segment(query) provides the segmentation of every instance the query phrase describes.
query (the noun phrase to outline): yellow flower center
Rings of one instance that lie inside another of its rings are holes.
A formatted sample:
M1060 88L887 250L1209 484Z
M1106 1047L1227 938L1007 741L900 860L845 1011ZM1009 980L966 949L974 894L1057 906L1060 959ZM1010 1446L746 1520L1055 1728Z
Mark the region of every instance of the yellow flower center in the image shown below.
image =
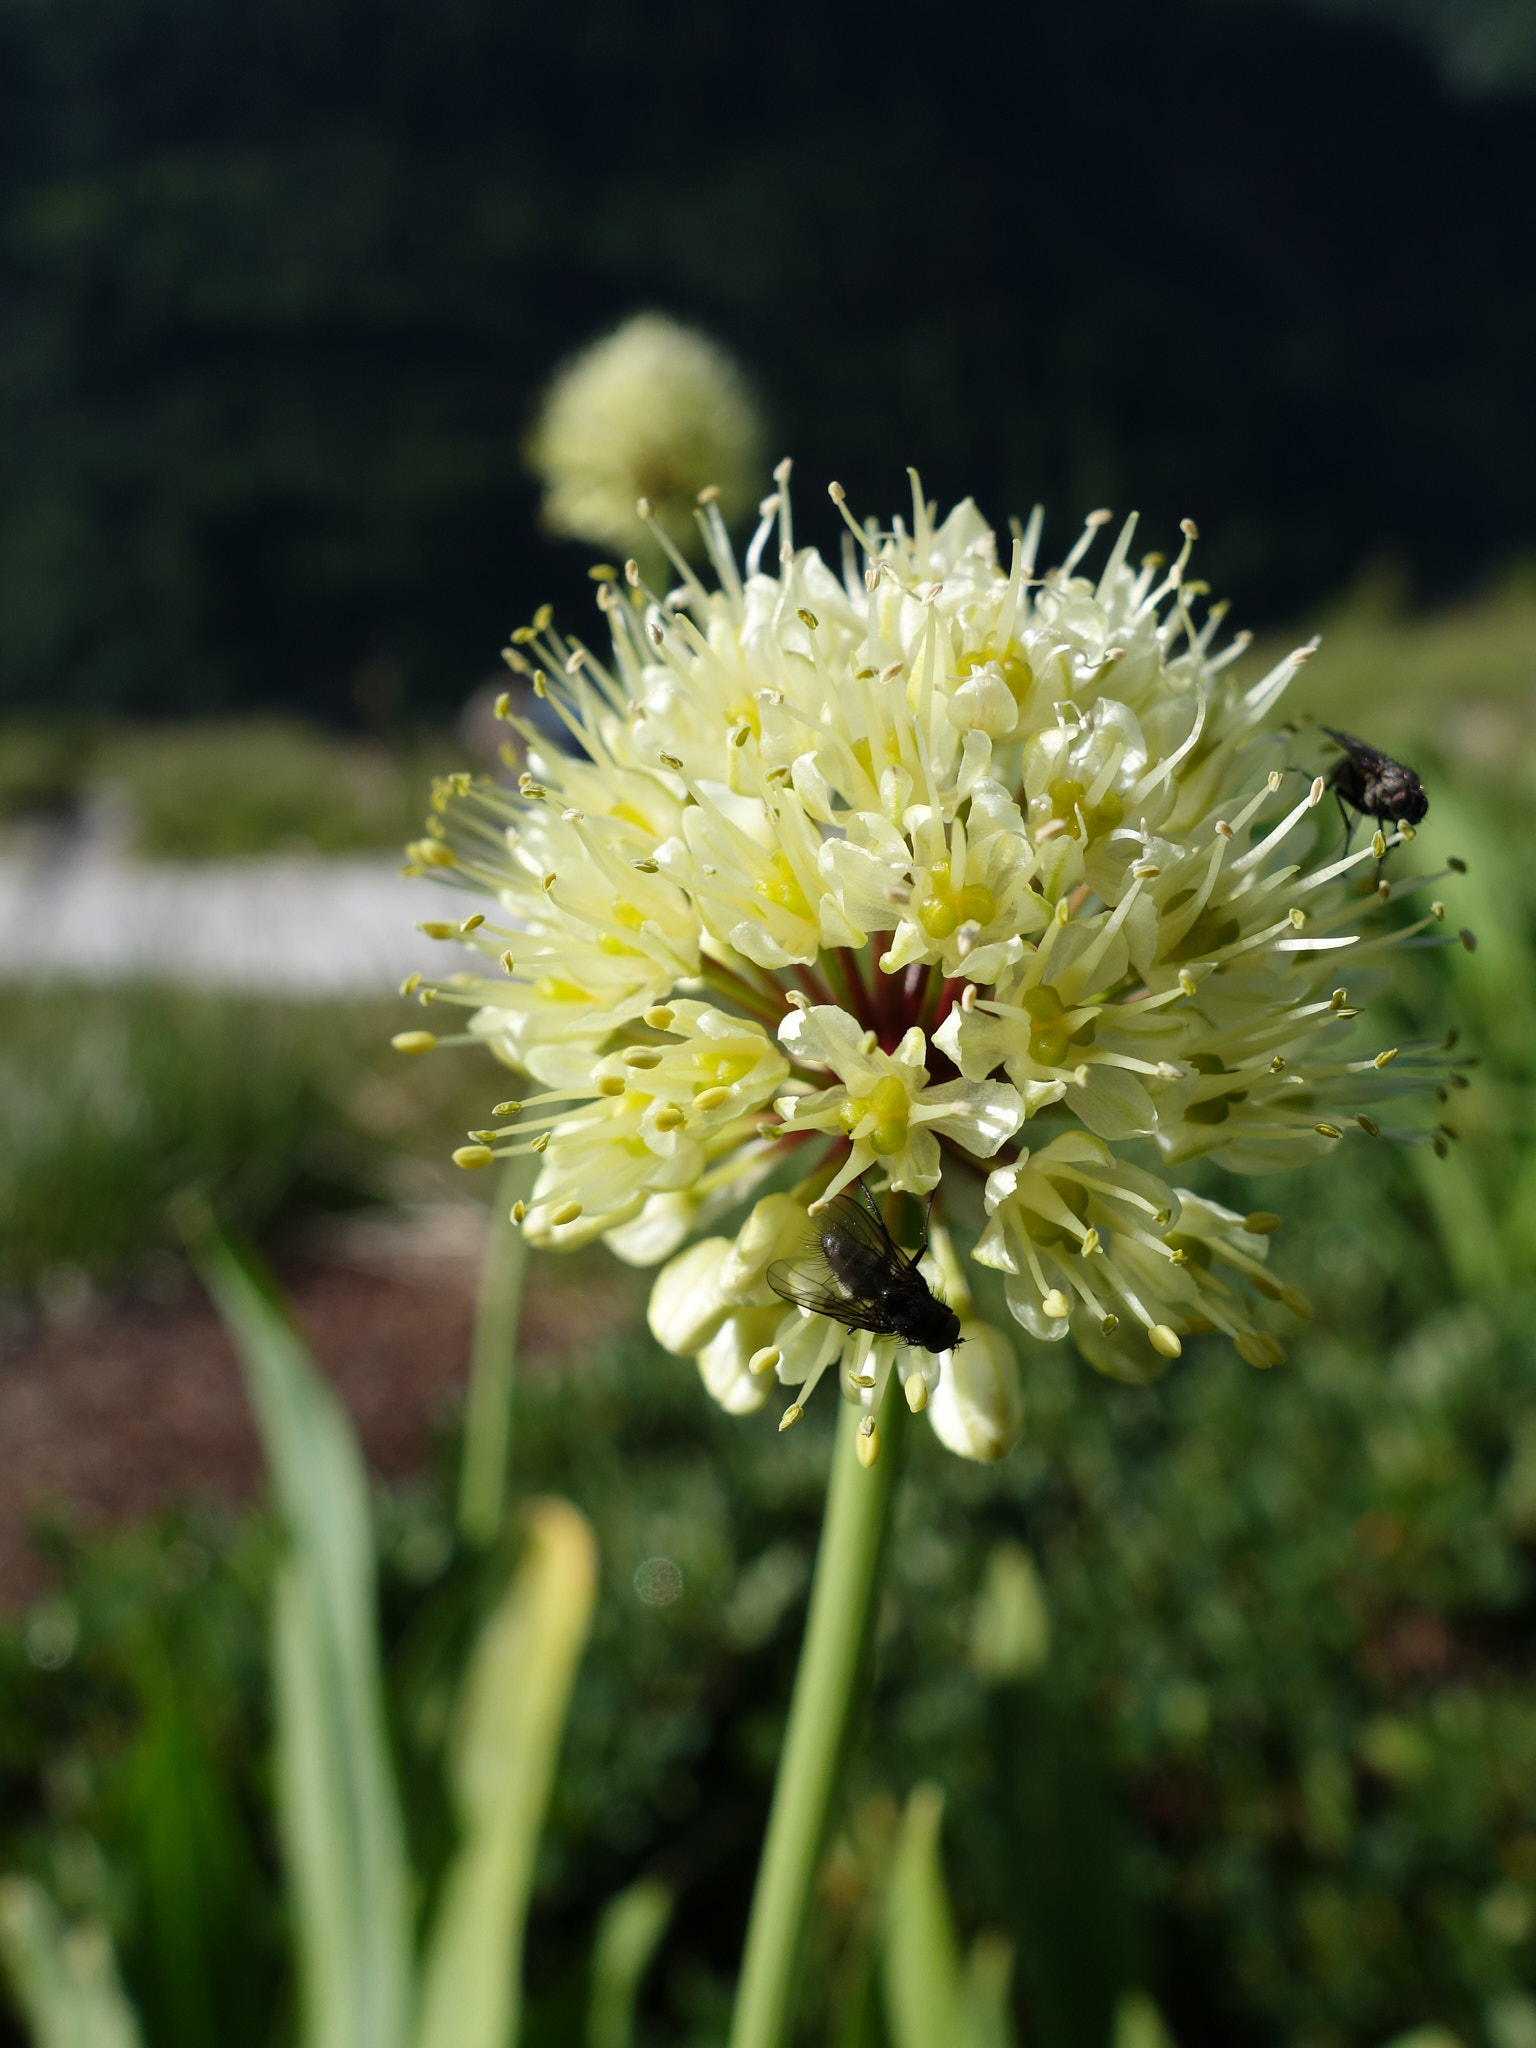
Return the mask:
M812 915L810 905L785 854L776 851L771 858L769 874L756 880L753 885L753 892L764 900L773 904L808 922Z
M1022 707L1033 685L1034 677L1028 660L1016 645L1012 645L1000 656L989 644L960 657L956 668L962 679L987 666L993 666L998 670L1016 702Z
M1049 784L1048 790L1053 816L1066 824L1071 835L1079 836L1079 813L1089 839L1114 830L1123 821L1124 805L1112 788L1093 807L1086 804L1087 786L1075 778L1064 778Z
M584 1003L591 999L588 991L566 979L554 976L542 976L534 983L534 991L539 998L546 1001L572 1003Z
M839 1109L839 1121L850 1136L872 1115L876 1120L873 1129L865 1133L865 1140L876 1157L886 1157L902 1151L907 1144L910 1103L905 1086L896 1075L888 1075L877 1082L866 1097L850 1097Z
M958 891L951 886L951 870L949 862L938 862L930 869L927 893L918 905L918 920L933 939L946 939L964 922L985 926L996 916L995 894L983 884L970 883Z
M1031 1018L1029 1056L1037 1064L1049 1067L1065 1065L1075 1049L1093 1043L1096 1027L1092 1019L1072 1033L1067 1027L1067 1013L1055 988L1047 983L1027 991L1022 1004Z

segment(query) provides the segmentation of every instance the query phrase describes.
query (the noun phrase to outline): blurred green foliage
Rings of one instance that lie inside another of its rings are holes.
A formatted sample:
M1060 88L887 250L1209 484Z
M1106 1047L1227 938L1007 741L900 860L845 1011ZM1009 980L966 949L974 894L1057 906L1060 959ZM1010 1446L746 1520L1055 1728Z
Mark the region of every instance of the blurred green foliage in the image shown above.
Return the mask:
M269 717L145 726L13 719L0 725L0 822L68 820L93 802L120 812L130 850L145 858L192 860L250 856L277 851L338 854L377 849L395 851L419 828L424 791L434 773L461 761L443 735L404 735L387 740L330 734L295 719Z
M303 1215L399 1196L473 1191L444 1159L444 1132L484 1114L485 1079L460 1062L426 1063L406 1081L387 1037L401 1019L398 1004L288 1004L267 1000L138 988L0 990L0 1291L30 1291L55 1268L74 1267L99 1283L131 1280L149 1253L178 1243L169 1205L184 1192L200 1192L240 1227L262 1235Z

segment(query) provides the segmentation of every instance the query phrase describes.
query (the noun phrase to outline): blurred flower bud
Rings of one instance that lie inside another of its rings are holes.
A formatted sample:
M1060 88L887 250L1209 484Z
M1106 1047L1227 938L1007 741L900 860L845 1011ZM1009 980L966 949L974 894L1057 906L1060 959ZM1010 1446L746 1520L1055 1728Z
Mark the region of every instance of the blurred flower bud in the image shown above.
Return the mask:
M754 1413L767 1400L769 1376L750 1372L750 1360L769 1345L782 1316L782 1307L776 1303L772 1308L748 1309L729 1316L699 1352L697 1363L707 1392L730 1414Z
M973 1670L987 1684L1002 1684L1030 1677L1043 1668L1049 1659L1051 1634L1049 1616L1039 1576L1029 1551L1015 1542L1003 1542L994 1547L987 1560L972 1616L970 1650Z
M762 427L745 375L731 356L707 336L656 313L637 315L588 348L554 376L527 446L527 461L545 485L543 519L551 532L638 553L655 544L636 508L638 500L648 500L653 517L678 547L696 553L701 542L694 516L700 490L714 486L721 515L728 521L752 504L761 463Z
M926 1408L935 1432L949 1450L980 1462L995 1462L1011 1448L1021 1430L1023 1409L1015 1355L1006 1334L988 1324L976 1320L962 1325L961 1340L945 1360L939 1383Z
M680 1357L694 1356L715 1336L731 1310L719 1287L720 1268L732 1241L719 1237L699 1240L672 1259L662 1270L654 1283L648 1308L648 1325L662 1347Z

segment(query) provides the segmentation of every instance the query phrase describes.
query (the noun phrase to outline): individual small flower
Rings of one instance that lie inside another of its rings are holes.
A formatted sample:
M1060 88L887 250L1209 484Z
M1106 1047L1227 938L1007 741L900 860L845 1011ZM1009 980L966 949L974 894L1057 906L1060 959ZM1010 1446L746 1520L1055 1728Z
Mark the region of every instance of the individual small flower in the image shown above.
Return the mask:
M890 1189L924 1193L937 1186L941 1175L940 1137L947 1138L977 1157L990 1157L1018 1128L1024 1114L1014 1089L1004 1084L959 1080L929 1085L924 1034L915 1026L905 1032L891 1053L883 1050L873 1029L861 1032L855 1019L834 1005L792 1010L779 1027L780 1040L799 1066L831 1068L839 1077L838 1085L780 1099L776 1106L790 1131L818 1130L846 1138L851 1149L820 1199L824 1204L879 1161Z
M720 511L730 521L749 506L760 458L761 422L744 374L729 354L707 336L659 314L640 314L591 346L558 373L548 391L526 449L530 463L545 485L543 519L552 532L627 551L648 546L651 538L636 510L637 500L647 500L659 524L674 544L691 553L699 546L694 517L699 492L713 488Z
M696 1188L714 1161L728 1159L727 1178L737 1189L750 1183L752 1162L767 1164L763 1143L743 1147L754 1113L765 1105L788 1073L787 1063L759 1025L691 1000L651 1008L642 1020L656 1036L596 1055L588 1048L542 1045L528 1056L529 1071L549 1085L544 1091L501 1107L516 1120L504 1133L491 1132L490 1157L536 1152L544 1160L523 1223L531 1242L568 1248L617 1230L641 1215L649 1199Z
M504 704L509 782L447 776L409 866L465 893L470 914L423 927L468 955L464 970L409 987L427 1005L467 1012L465 1030L401 1033L402 1050L481 1042L535 1083L454 1156L467 1168L520 1148L544 1154L522 1225L536 1243L568 1248L600 1234L622 1258L657 1265L651 1328L735 1412L753 1408L775 1381L794 1393L780 1426L794 1425L822 1376L871 1411L892 1374L954 1449L985 1456L1016 1430L1004 1340L970 1300L969 1261L1000 1272L1008 1312L1033 1339L1074 1338L1091 1365L1123 1380L1155 1377L1201 1333L1221 1333L1252 1366L1272 1365L1305 1300L1268 1271L1268 1218L1177 1188L1121 1151L1135 1144L1167 1169L1200 1155L1239 1175L1327 1160L1344 1142L1448 1143L1448 1133L1397 1106L1461 1078L1446 1045L1386 1043L1361 1021L1400 947L1452 943L1434 875L1409 871L1405 829L1347 849L1306 745L1273 721L1304 647L1249 682L1235 676L1245 646L1188 576L1194 527L1174 557L1132 558L1133 516L1088 573L1109 515L1094 513L1058 567L1039 568L1040 515L1005 549L969 500L940 520L915 480L909 516L861 525L831 488L847 530L841 574L796 538L785 462L743 560L735 555L716 499L698 508L709 576L693 568L652 507L643 518L673 588L654 589L637 560L598 575L598 637L558 631L547 606L513 636L505 657L562 725L562 746ZM859 1180L896 1231L905 1197L929 1197L926 1277L973 1336L942 1357L777 1298L768 1270L805 1254L831 1201ZM597 389L623 384L621 337L613 337ZM629 462L638 441L626 426L602 458Z

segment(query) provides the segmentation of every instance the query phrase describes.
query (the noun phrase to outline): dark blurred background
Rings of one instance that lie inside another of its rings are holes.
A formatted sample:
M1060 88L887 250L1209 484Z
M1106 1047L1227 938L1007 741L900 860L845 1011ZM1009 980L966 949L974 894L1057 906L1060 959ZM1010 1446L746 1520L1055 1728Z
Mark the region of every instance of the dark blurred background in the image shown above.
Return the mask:
M867 507L899 505L911 461L940 500L971 490L996 520L1043 497L1065 531L1091 505L1140 506L1153 536L1193 514L1208 535L1201 568L1253 624L1288 624L1365 569L1430 602L1477 587L1536 538L1536 26L1525 2L1094 0L1070 8L817 5L781 15L681 0L540 7L494 0L278 0L247 9L195 0L5 0L0 14L0 705L153 714L283 705L337 719L453 705L486 673L510 624L581 584L586 552L542 540L520 451L539 388L559 359L639 306L653 305L714 332L746 361L814 514L833 474Z

